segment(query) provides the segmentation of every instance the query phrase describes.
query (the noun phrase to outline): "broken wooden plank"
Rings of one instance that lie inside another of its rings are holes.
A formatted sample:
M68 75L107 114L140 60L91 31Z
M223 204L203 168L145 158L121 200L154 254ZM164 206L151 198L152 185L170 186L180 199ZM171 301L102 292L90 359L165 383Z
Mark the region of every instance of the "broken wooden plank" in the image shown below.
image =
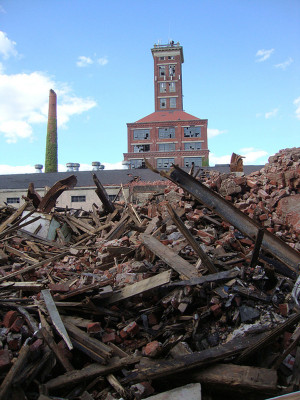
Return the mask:
M245 349L254 344L258 339L263 337L263 334L245 337L238 337L227 343L198 352L179 357L175 359L167 360L159 360L157 359L151 363L148 361L145 366L140 365L139 368L134 371L121 381L120 383L139 382L163 377L177 373L184 372L196 367L201 367L220 362L221 361L229 357L235 356Z
M71 386L97 377L101 375L104 376L114 372L120 370L125 367L139 362L140 358L139 356L130 356L119 359L111 359L109 364L107 365L91 364L84 368L80 370L76 370L57 377L46 382L45 388L51 392L52 391Z
M200 285L207 282L214 282L216 283L232 279L240 275L240 273L239 269L232 269L234 270L227 271L223 271L213 274L211 274L195 278L193 278L189 280L184 280L170 283L168 286L170 287L175 286L191 286Z
M260 250L262 243L264 234L264 230L263 228L259 228L258 230L254 248L252 254L252 256L249 268L255 268L259 257Z
M186 239L190 245L200 258L202 261L204 265L208 270L210 273L214 273L218 272L218 270L210 259L201 247L196 241L191 233L187 228L180 218L170 205L171 204L167 204L167 208L170 215L173 221L179 230L183 235Z
M161 286L170 282L171 276L171 269L154 276L133 284L132 285L128 285L119 292L114 294L107 300L108 304L112 304L129 298L147 291Z
M21 215L28 205L29 203L26 202L22 205L8 218L0 225L0 233L4 231L8 225L12 223L14 221Z
M41 291L43 297L48 311L51 319L57 331L62 338L65 342L67 346L70 350L74 348L62 321L59 313L54 302L49 289L45 289Z
M106 191L101 183L95 173L92 174L94 182L97 188L95 191L101 201L103 205L104 210L108 213L112 213L115 209L115 207L111 200L110 200Z
M5 250L10 253L16 255L24 260L29 263L33 264L38 262L38 260L31 257L24 252L23 252L12 247L7 245L5 245Z
M194 266L189 263L181 257L174 253L171 249L164 245L158 240L152 236L144 234L141 234L140 236L143 242L148 249L156 255L179 274L191 279L199 276L197 271Z
M10 281L6 282L0 283L0 289L11 289L27 291L32 292L37 292L41 291L44 287L44 284L36 282L17 282Z

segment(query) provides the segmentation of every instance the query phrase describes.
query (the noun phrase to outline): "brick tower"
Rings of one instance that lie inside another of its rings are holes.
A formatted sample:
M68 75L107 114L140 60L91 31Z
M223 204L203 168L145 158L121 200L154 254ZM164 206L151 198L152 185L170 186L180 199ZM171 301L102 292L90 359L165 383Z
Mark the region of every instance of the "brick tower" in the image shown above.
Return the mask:
M173 163L183 167L191 167L193 162L196 167L208 164L207 127L207 119L200 119L183 111L182 90L182 65L184 61L182 45L172 42L166 45L156 44L151 50L154 61L154 90L155 112L133 123L127 123L128 141L128 153L124 153L124 161L132 168L144 168L144 157L154 166L159 169L169 168Z

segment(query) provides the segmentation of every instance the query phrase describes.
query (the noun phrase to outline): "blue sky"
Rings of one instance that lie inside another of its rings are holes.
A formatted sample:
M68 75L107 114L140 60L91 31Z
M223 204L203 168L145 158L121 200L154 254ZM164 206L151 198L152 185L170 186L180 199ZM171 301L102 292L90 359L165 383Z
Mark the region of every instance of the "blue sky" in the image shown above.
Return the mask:
M263 164L280 149L299 146L300 130L300 0L210 0L184 1L71 0L0 0L0 174L34 171L34 164L44 164L49 90L54 88L58 97L58 153L59 169L63 171L67 162L79 162L82 170L90 169L92 161L100 161L107 168L121 168L123 153L127 151L127 124L154 112L153 63L151 49L155 43L180 42L184 50L183 78L184 110L198 118L208 119L210 164L229 162L232 151L245 156L244 164Z

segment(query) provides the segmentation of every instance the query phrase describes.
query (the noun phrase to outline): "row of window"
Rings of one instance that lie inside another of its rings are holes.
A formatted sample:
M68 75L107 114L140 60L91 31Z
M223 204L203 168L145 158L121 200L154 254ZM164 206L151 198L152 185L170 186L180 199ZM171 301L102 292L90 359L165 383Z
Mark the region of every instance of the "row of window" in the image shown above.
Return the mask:
M176 97L173 97L169 98L169 100L169 108L176 108L177 101ZM164 109L167 108L167 101L168 99L164 98L160 98L159 101L160 99L160 109Z
M159 59L161 61L165 60L167 58L164 56L160 56ZM174 60L174 56L168 56L167 59L170 60Z
M185 157L184 160L184 166L189 168L190 167L194 164L195 167L201 167L202 165L202 157ZM156 167L159 168L170 168L175 161L174 158L158 158ZM131 168L145 168L145 163L143 159L133 159L135 160L130 160L131 166Z
M158 146L158 151L163 152L175 151L175 143L159 143ZM184 150L188 151L189 150L201 150L202 146L202 142L187 142L189 143L184 143ZM148 152L150 151L150 145L146 144L148 145L135 145L133 149L134 154L135 153L139 153Z
M159 76L162 77L163 77L167 76L166 73L168 70L168 76L170 77L176 76L175 75L175 65L171 65L171 64L169 65L160 65L159 68Z
M165 128L159 128L158 133L159 140L160 139L175 138L175 127L167 127ZM201 137L201 126L192 126L190 127L184 127L184 137ZM137 129L133 131L133 139L136 140L145 140L150 139L150 129Z
M170 83L165 82L161 82L160 81L159 86L160 93L166 93L167 91L167 87L169 88L169 92L176 92L176 83L174 82L168 82Z

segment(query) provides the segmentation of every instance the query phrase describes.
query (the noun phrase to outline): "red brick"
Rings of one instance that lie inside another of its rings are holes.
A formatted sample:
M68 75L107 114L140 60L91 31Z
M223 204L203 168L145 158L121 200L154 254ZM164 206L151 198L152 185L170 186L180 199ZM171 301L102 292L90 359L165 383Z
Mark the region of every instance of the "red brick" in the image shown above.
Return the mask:
M9 350L5 349L1 349L3 350L0 350L0 370L5 369L5 368L10 366L11 362L10 354Z
M148 343L143 349L143 354L148 357L155 357L159 354L162 347L162 345L161 343L157 341L155 341Z
M279 313L283 316L287 316L289 311L289 307L287 303L283 303L278 305L279 311Z
M139 332L139 327L135 321L134 321L128 325L120 331L120 334L121 338L125 339L126 338L129 336L133 337L134 336Z
M152 326L158 324L158 321L154 313L150 313L148 316L148 322L150 326Z
M8 328L12 327L11 326L17 318L18 317L18 313L15 311L8 311L5 315L3 321L3 323L4 327Z
M222 313L221 306L220 304L214 304L216 305L212 305L210 308L210 310L211 310L215 317L219 317Z
M114 332L110 332L112 333L104 333L102 336L102 342L104 343L111 342L115 342L116 340L116 333Z
M259 220L262 221L266 221L268 218L269 217L265 214L263 214L259 216Z
M20 332L21 329L24 324L24 322L25 322L23 317L19 316L17 318L11 326L11 328L10 326L11 331L16 332Z
M94 322L87 325L87 332L92 333L97 333L101 331L101 323L99 322Z

